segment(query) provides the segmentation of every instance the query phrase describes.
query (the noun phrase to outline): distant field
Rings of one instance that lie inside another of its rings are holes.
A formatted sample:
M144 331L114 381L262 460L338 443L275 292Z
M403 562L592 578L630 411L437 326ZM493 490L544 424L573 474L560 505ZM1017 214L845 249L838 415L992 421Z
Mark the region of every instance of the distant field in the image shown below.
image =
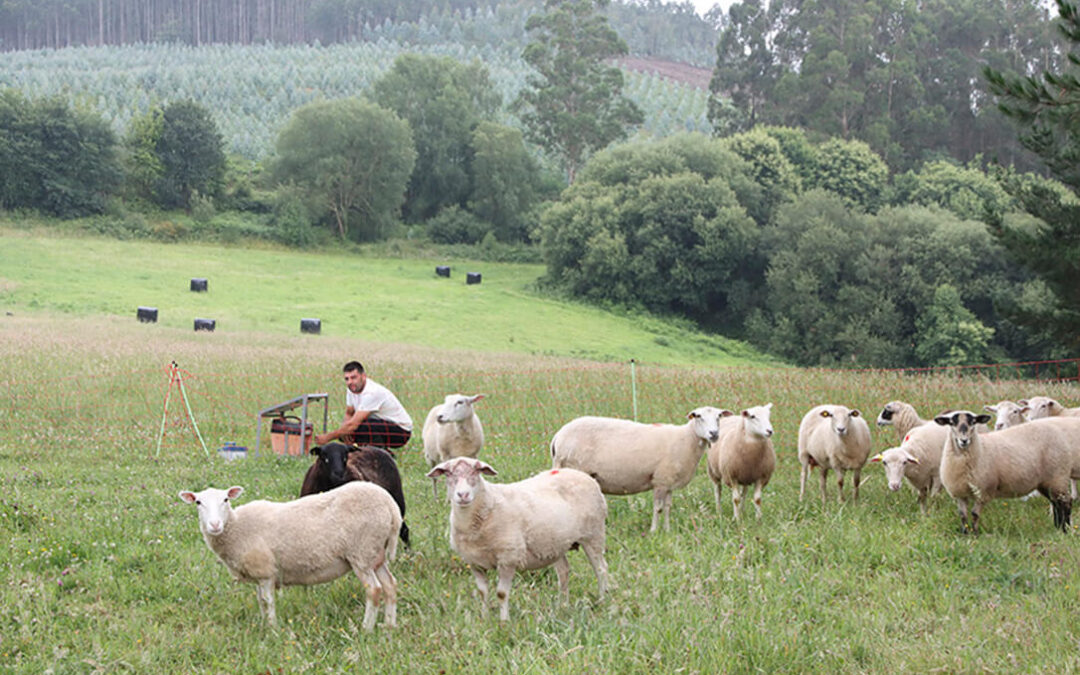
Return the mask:
M194 415L211 450L229 440L252 445L255 410L305 391L330 391L332 420L342 413L339 363L356 355L397 392L416 420L452 390L488 394L478 407L489 436L482 456L500 472L497 481L518 480L548 466L547 443L560 425L579 414L633 415L635 399L628 365L521 353L462 351L468 340L450 340L453 350L393 343L395 321L382 333L338 330L335 318L320 338L298 336L291 318L264 330L262 298L280 294L288 312L307 314L311 297L283 294L287 284L337 286L330 277L270 267L306 259L269 252L140 245L114 248L97 241L33 241L6 237L1 255L3 305L16 315L0 314L0 672L293 673L389 672L393 673L896 672L1073 672L1080 668L1080 550L1075 537L1054 532L1044 500L992 502L983 513L983 536L959 536L953 505L945 495L932 500L929 517L920 517L911 492L888 493L879 466L868 467L859 504L817 501L799 502L795 438L799 418L811 405L830 400L860 407L869 418L893 397L910 401L924 414L1045 392L1076 404L1076 387L771 368L642 366L636 370L638 415L644 421L679 423L690 409L707 403L734 409L772 401L779 465L764 498L764 519L733 524L727 491L719 518L704 468L674 499L671 532L648 536L651 500L647 495L610 498L607 556L614 588L602 602L583 556L571 552L570 605L558 605L553 571L517 575L511 597L511 624L481 618L470 572L446 545L446 503L432 496L417 437L399 453L414 544L391 566L400 583L399 629L366 635L359 630L363 593L356 579L278 592L279 631L262 626L253 587L234 583L200 538L193 509L177 500L177 490L240 484L247 489L240 501L291 498L298 489L308 461L274 456L264 444L259 456L231 463L203 455L174 389L160 457L154 456L166 393L165 364L174 359L192 374L186 381ZM348 276L345 293L358 295L416 275L412 293L459 306L468 291L507 315L528 274L492 269L479 289L425 278L429 266L309 255ZM139 277L163 309L174 304L158 326L135 323L124 273ZM194 334L179 313L201 311L237 293L217 334ZM210 276L210 295L189 297L186 280L197 273ZM876 451L896 442L892 430L874 431ZM50 304L49 295L63 290L71 312ZM196 271L176 262L199 258L209 265ZM313 295L343 293L326 287Z
M112 317L134 321L138 305L159 308L159 327L192 330L195 317L216 319L217 331L208 341L239 332L298 334L301 317L321 318L323 336L452 349L582 357L599 360L734 366L769 360L743 344L682 329L660 320L618 316L587 306L553 300L531 290L543 266L452 260L373 259L352 254L315 253L192 244L169 244L63 237L0 229L0 311ZM209 293L194 293L189 290L191 277L207 277ZM452 266L451 279L439 278L433 269L437 263ZM481 285L465 285L467 271L482 273Z

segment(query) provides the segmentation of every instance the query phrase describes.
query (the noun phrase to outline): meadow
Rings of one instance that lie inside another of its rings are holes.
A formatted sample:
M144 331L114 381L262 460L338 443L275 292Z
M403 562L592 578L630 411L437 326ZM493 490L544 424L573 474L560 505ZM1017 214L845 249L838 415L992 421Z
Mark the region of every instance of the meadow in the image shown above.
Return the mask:
M15 234L5 237L0 260L0 529L0 671L21 673L118 672L267 673L320 672L1071 672L1080 669L1080 558L1075 536L1055 532L1044 500L994 502L984 510L980 537L962 535L951 499L939 494L923 518L910 491L888 493L880 467L866 469L860 503L830 501L798 500L797 425L805 410L826 400L858 407L871 419L888 399L906 399L923 414L1045 393L1076 405L1077 387L948 375L928 376L791 369L763 361L652 360L643 356L632 374L624 359L577 359L569 327L550 345L515 351L486 315L497 311L506 325L555 303L528 291L525 276L500 289L498 273L472 289L499 296L496 303L457 322L479 324L471 340L410 341L390 323L385 331L338 330L334 319L320 337L298 335L297 318L262 324L263 301L285 284L297 291L310 283L331 294L328 278L303 276L304 254L235 248L232 265L276 255L281 266L254 280L237 300L225 302L228 264L210 248L131 244L118 251L104 241L54 239ZM397 393L416 421L449 392L486 393L478 408L489 437L482 456L500 472L497 481L518 480L549 466L546 443L561 424L581 414L602 414L678 424L690 409L705 404L734 409L773 401L779 466L764 496L764 518L733 522L728 492L719 516L704 468L674 498L671 531L649 535L650 496L610 498L607 558L614 590L602 601L584 556L571 553L570 603L560 605L552 569L516 576L508 625L482 618L471 575L446 544L448 505L432 494L417 435L399 454L414 545L391 566L400 583L399 629L361 632L362 592L355 578L278 592L278 630L263 625L252 586L236 584L202 541L193 509L177 499L178 490L244 485L243 500L292 498L309 462L275 455L266 444L243 460L226 462L211 451L229 440L252 446L257 409L306 391L330 391L332 420L344 410L339 363L355 356ZM193 333L187 317L135 323L132 283L113 277L119 268L182 285L175 303L219 302L237 312L212 333ZM338 269L349 263L349 293L427 295L393 281L414 262L321 256L315 261ZM171 400L160 455L155 454L168 380L164 366L172 359L183 365L194 416L212 454L205 456L182 407ZM581 334L631 331L620 317L573 316ZM209 276L211 293L199 297L186 290L188 276ZM895 444L894 431L873 429L875 452ZM304 299L282 294L278 302L306 317ZM37 247L68 252L49 268ZM324 311L344 312L342 296L330 295ZM441 329L418 313L418 334ZM197 275L176 261L207 260Z

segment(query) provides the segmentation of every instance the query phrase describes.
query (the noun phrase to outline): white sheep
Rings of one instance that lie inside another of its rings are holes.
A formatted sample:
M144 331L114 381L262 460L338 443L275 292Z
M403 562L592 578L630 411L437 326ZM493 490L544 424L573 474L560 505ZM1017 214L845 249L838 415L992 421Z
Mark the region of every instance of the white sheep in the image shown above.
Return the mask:
M208 546L228 568L237 581L257 583L257 598L261 609L272 626L276 624L274 592L277 587L325 583L334 580L352 570L365 586L366 602L363 629L371 631L376 621L379 602L385 603L384 625L395 627L397 585L387 563L394 558L402 516L396 503L386 490L370 482L350 482L327 492L311 495L290 502L253 501L233 509L231 504L244 490L236 485L225 490L208 488L200 492L180 491L181 500L197 507L200 529Z
M991 416L962 410L943 413L934 419L937 424L948 427L950 435L944 449L940 468L942 484L956 502L964 531L969 529L968 514L971 513L970 531L977 533L980 514L984 504L995 498L1021 497L1036 489L1051 501L1055 526L1067 532L1071 514L1070 479L1079 477L1072 449L1080 438L1080 419L1052 418L1005 429L984 435L978 433L974 425L987 422Z
M653 515L650 531L656 531L662 513L665 529L670 529L671 492L689 483L706 448L717 439L720 418L734 414L729 411L707 406L696 409L687 414L688 421L685 425L644 424L622 419L599 417L580 417L564 425L553 437L550 447L554 468L574 468L585 472L597 481L605 494L626 495L639 493L651 489L653 493Z
M822 503L825 504L827 474L830 469L836 470L838 474L839 501L843 501L844 471L851 470L854 476L854 500L858 500L861 471L869 455L871 442L869 428L859 410L839 405L820 405L810 410L801 420L798 441L798 455L801 466L800 491L800 502L804 496L806 481L813 467L821 467L820 487Z
M1026 400L1021 400L1019 403L1028 407L1027 417L1028 421L1050 417L1062 416L1069 417L1080 417L1080 407L1072 408L1066 408L1056 400L1052 398L1043 396L1036 396Z
M991 413L996 416L996 421L993 429L996 431L1022 424L1028 421L1026 415L1029 411L1029 406L1021 402L1019 404L1010 400L1003 400L994 405L984 405L984 410Z
M476 457L482 448L484 441L484 434L482 425L474 410L474 404L485 397L483 393L472 396L457 394L452 394L445 397L444 403L434 406L428 413L423 429L424 456L430 468L455 456Z
M923 515L927 514L927 499L940 491L941 485L939 467L944 445L948 438L948 431L944 428L933 423L917 426L909 431L899 447L891 448L873 457L870 461L883 463L889 489L895 491L899 489L905 476L918 495L918 504Z
M876 421L877 426L893 426L902 440L912 428L926 424L929 420L922 419L911 405L903 401L895 400L887 403L879 414Z
M446 477L447 493L452 505L450 515L450 545L472 569L481 597L483 612L486 617L489 591L487 571L495 568L497 577L496 595L500 601L500 621L509 620L509 595L515 571L555 566L562 598L567 600L569 567L566 552L580 546L596 574L601 599L607 589L607 565L604 557L607 505L596 481L580 471L554 468L517 483L491 484L484 480L482 474L496 476L496 471L486 463L472 458L454 458L439 464L427 474L430 478Z
M720 424L718 439L708 447L706 464L709 477L713 480L717 511L721 511L721 484L726 484L732 491L734 518L739 520L741 505L747 486L755 485L753 500L757 518L762 517L761 502L763 489L768 483L775 468L776 456L772 441L773 429L770 419L772 403L742 410L739 415L724 419Z

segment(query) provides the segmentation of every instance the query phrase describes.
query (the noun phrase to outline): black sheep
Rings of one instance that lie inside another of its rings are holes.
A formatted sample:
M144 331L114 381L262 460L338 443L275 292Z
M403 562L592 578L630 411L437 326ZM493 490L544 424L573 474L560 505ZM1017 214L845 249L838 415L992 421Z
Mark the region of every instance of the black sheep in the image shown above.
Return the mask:
M393 456L385 449L373 446L358 446L332 442L322 446L313 446L309 452L317 458L306 473L300 493L300 497L330 490L351 481L370 481L388 491L398 505L404 519L405 503L400 474ZM404 543L409 546L409 529L403 519L399 534Z

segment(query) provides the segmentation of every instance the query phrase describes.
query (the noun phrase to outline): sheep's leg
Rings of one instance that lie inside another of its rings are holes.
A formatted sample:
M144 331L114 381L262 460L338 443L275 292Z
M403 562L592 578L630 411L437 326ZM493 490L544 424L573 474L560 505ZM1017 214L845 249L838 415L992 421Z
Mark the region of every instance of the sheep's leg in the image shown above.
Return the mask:
M839 504L844 502L843 490L844 484L845 473L843 469L837 469L838 501Z
M762 497L764 485L764 482L759 480L756 484L753 499L756 513L756 517L759 521L762 516Z
M853 488L854 492L853 499L854 502L858 502L859 498L859 492L861 477L861 468L857 468L853 470Z
M480 595L482 610L482 616L486 618L488 613L489 584L486 571L473 566L471 569Z
M806 484L809 473L810 468L808 464L803 463L801 467L800 480L800 486L799 501L801 502L804 496Z
M365 611L362 625L363 631L369 631L373 630L377 619L378 611L378 606L381 596L381 585L374 571L370 569L355 572L363 583L365 590Z
M606 592L608 583L607 576L607 565L604 556L604 545L602 541L598 543L593 541L588 542L582 542L582 549L594 572L597 578L598 584L598 591L600 598L603 598Z
M918 502L922 516L926 516L928 512L928 504L927 502L930 490L930 486L926 486L918 490Z
M375 573L383 589L384 613L384 625L392 628L396 626L396 615L397 583L385 560L375 569Z
M979 534L979 521L982 504L981 502L976 501L971 509L972 529L973 534Z
M1070 479L1070 490L1071 500L1075 501L1080 498L1080 494L1078 494L1077 481L1074 479Z
M821 500L823 507L826 503L827 493L827 476L828 470L823 465L821 468L820 481L820 486Z
M663 514L665 522L665 529L670 529L668 512L670 507L670 492L664 488L655 488L653 492L654 501L652 522L650 528L650 532L655 532L658 528L660 517Z
M276 618L274 592L274 578L260 580L257 584L257 598L259 607L261 611L266 618L270 626L276 626Z
M958 512L961 519L962 531L965 533L969 532L968 505L966 499L957 499L956 502Z
M745 487L740 485L735 485L731 487L732 495L734 518L737 522L740 518L741 512L741 505Z
M558 580L559 588L560 601L564 603L569 603L569 597L568 589L569 581L569 564L565 554L564 554L553 563Z
M497 578L496 595L500 604L500 621L505 622L509 621L509 596L515 571L515 568L511 566L501 566L497 568ZM565 554L563 560L565 563Z
M716 507L718 515L722 515L721 500L722 486L719 481L714 481L714 491Z

